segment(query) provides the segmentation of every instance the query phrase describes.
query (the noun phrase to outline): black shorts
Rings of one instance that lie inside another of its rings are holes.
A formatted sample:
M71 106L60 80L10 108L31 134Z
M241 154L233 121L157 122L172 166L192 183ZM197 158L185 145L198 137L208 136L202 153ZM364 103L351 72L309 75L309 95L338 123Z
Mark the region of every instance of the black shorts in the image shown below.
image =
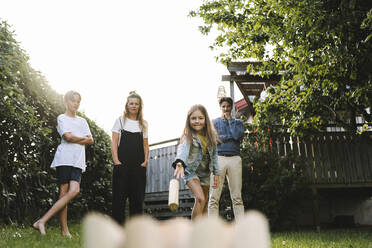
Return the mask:
M71 166L57 166L56 169L57 175L57 179L59 184L67 184L72 180L77 181L79 184L81 180L82 170L82 169Z

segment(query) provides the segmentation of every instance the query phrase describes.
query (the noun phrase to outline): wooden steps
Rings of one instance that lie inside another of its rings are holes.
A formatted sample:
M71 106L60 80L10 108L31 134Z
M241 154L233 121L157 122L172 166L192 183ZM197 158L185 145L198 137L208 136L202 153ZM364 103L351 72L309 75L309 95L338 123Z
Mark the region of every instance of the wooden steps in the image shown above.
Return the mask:
M172 217L186 217L190 218L193 205L194 205L194 198L190 190L184 189L179 191L179 207L177 211L171 211L168 206L168 191L150 193L146 193L144 203L145 204L144 209L145 214L149 215L157 219L168 219Z

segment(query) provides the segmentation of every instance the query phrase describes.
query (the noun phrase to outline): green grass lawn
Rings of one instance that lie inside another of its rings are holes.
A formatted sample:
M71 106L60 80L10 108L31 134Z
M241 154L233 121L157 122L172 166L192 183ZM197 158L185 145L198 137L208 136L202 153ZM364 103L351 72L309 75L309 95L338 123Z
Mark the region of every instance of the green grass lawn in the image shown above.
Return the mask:
M52 226L48 225L46 231L47 232L46 236L41 236L39 232L35 230L31 227L23 227L9 226L5 227L3 225L0 229L0 248L21 248L25 247L29 248L33 247L44 248L63 247L74 248L83 247L82 241L81 224L69 224L69 230L73 237L71 239L61 236L59 226Z
M321 230L320 233L313 231L290 232L282 233L274 233L271 235L272 243L272 248L341 248L372 248L372 229L351 229L347 230L343 229L337 230Z
M312 231L272 233L272 247L275 248L355 248L372 248L372 229L351 229L347 230L342 229L338 230L324 230L319 233ZM61 236L60 233L59 227L47 226L47 236L42 236L35 230L30 227L18 227L12 226L0 227L0 232L1 236L0 241L0 248L7 248L34 247L43 248L64 247L75 248L82 247L82 238L81 225L78 223L74 224L70 224L70 232L74 237L70 239Z

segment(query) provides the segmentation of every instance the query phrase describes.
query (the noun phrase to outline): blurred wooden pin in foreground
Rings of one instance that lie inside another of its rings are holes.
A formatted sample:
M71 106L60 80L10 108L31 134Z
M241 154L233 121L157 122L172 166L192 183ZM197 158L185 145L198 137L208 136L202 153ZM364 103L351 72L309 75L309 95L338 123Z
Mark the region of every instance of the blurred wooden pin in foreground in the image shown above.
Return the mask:
M125 240L125 234L124 229L115 222L111 217L96 213L90 213L84 218L83 223L83 232L84 248L100 248L104 247L111 248L116 248L123 247Z
M218 217L209 217L203 216L194 221L183 218L176 218L165 221L157 221L148 216L139 216L131 218L127 223L124 228L121 227L109 217L98 214L90 214L84 219L83 226L83 232L84 248L99 248L103 247L108 248L202 248L206 247L221 248L243 248L247 247L262 248L270 248L270 236L268 222L265 216L257 211L247 211L245 215L236 222L227 223Z

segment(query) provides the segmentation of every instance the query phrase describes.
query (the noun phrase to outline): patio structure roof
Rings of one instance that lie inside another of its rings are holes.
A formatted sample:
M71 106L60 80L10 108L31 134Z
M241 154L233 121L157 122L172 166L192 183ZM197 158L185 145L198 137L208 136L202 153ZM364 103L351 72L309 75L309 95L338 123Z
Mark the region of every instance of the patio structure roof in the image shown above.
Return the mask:
M252 75L247 73L246 70L248 65L258 66L263 64L260 62L232 62L227 64L227 68L230 74L231 75L222 75L222 81L230 81L231 83L235 82L245 99L248 104L251 104L254 97L260 97L261 92L269 86L277 83L280 79L280 75L272 75L268 77L264 77L257 75Z

